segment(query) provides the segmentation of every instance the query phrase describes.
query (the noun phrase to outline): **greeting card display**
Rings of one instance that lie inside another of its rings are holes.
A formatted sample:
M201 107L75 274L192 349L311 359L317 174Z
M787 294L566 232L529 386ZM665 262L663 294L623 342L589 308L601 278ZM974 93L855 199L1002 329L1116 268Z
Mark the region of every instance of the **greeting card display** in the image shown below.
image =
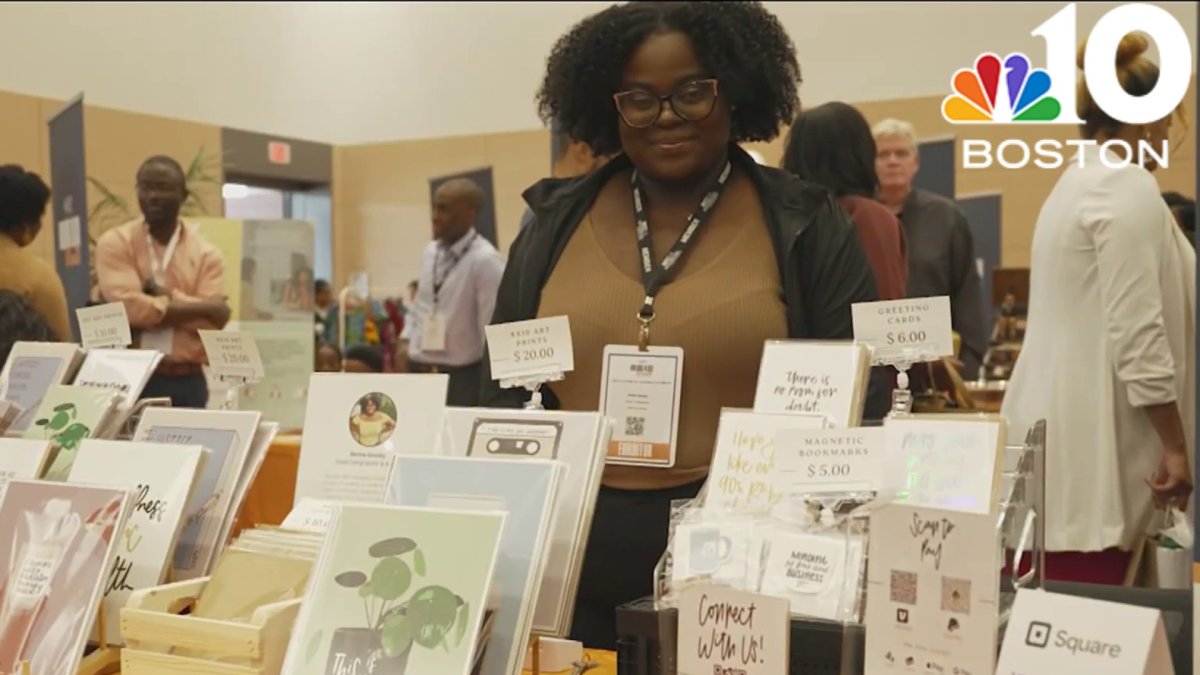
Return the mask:
M850 342L794 341L768 341L765 345L758 376L754 411L762 413L802 413L827 415L834 427L858 426L861 422L870 366L870 350L865 344Z
M44 396L51 386L68 382L78 367L84 353L77 344L20 341L15 343L0 374L0 400L10 401L22 407L22 411L6 432L11 435L18 435L26 430L31 424Z
M10 481L0 502L0 558L7 566L2 578L3 597L0 601L0 673L21 672L20 663L28 660L31 672L40 675L73 675L78 667L90 629L94 621L115 548L126 519L129 497L128 490L38 481Z
M867 586L865 675L886 675L915 672L992 674L997 651L999 572L999 539L994 516L897 504L882 505L870 515L870 561Z
M566 465L567 470L561 478L546 565L537 594L532 629L543 635L562 637L570 632L580 572L611 433L611 421L598 413L448 408L441 449L447 455L521 460L527 458L553 459Z
M549 529L562 465L548 460L513 461L487 458L397 457L388 502L397 505L485 511L504 511L508 513L497 560L494 581L498 588L500 601L481 675L506 675L518 669L523 659L529 632L532 604L545 562Z
M318 373L311 377L294 501L307 497L326 500L381 503L385 499L393 460L397 454L432 455L436 453L445 405L448 375L417 375Z
M218 543L228 541L249 490L257 477L265 461L269 448L279 429L279 424L275 422L260 422L251 442L249 450L237 479L227 512L227 516L223 521L223 527L217 539Z
M886 419L884 426L884 467L880 498L909 504L958 510L973 513L992 513L997 509L1007 426L1001 417L993 415L962 416L926 415Z
M767 510L780 499L773 478L775 462L775 443L780 432L791 429L821 429L826 423L824 416L801 414L766 414L734 409L722 409L719 421L714 455L705 489L704 505L707 510Z
M102 440L85 440L81 445L69 479L70 483L101 485L131 489L133 497L130 515L120 535L115 556L104 589L104 611L106 615L106 639L112 644L121 644L119 613L133 591L158 585L162 582L179 530L184 509L206 451L199 445L175 445Z
M134 435L134 441L186 445L199 445L208 450L208 454L184 510L183 523L174 551L172 566L175 580L187 580L207 575L211 567L222 533L227 531L226 520L232 517L230 506L252 442L259 426L260 413L245 411L222 411L149 408L143 414Z
M329 673L354 673L358 675L463 675L469 674L505 521L503 512L474 512L363 504L341 505L328 530L321 555L313 571L289 645L283 671L291 675L325 675Z
M53 385L48 390L35 414L34 421L24 433L26 439L51 441L53 446L50 459L42 478L51 481L65 481L69 475L79 447L83 440L96 437L107 425L119 398L119 394L106 390L99 390L63 385Z
M16 479L32 480L41 475L50 452L51 446L48 441L4 438L0 438L0 494L6 482Z
M163 356L161 351L144 349L90 349L73 381L74 386L96 389L105 389L121 394L120 408L127 411L132 408Z

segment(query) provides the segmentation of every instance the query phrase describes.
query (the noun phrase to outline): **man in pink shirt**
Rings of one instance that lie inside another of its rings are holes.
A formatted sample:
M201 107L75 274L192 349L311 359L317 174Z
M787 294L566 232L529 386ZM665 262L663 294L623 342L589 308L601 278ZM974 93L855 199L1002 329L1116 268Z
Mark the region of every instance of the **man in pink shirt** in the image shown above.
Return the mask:
M208 361L197 330L223 328L231 316L224 289L224 263L218 249L203 238L195 225L185 224L178 215L188 195L183 169L174 159L156 155L144 161L137 174L137 197L143 217L109 230L97 241L96 266L101 297L107 302L123 301L138 348L160 350L165 357L143 391L143 397L169 397L175 407L203 408L207 406L208 390L202 367Z

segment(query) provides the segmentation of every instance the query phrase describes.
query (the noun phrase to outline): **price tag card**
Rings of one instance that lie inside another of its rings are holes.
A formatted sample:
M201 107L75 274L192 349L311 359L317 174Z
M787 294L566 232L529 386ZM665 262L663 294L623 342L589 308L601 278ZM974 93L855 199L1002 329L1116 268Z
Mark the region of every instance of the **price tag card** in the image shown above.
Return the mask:
M1160 610L1022 588L1017 592L996 671L997 675L1020 675L1026 673L1086 673L1090 675L1151 675L1174 672Z
M77 308L76 314L79 325L82 346L86 349L111 348L124 348L132 343L132 336L124 304L119 301L96 306Z
M282 524L283 528L317 532L324 532L327 528L333 514L333 502L305 497L297 504L284 520Z
M604 349L600 399L600 411L615 422L607 456L607 463L642 466L671 467L675 464L683 363L683 349L678 347L651 347L644 353L635 346L609 345Z
M256 382L262 379L264 375L263 363L256 343L251 334L243 332L208 330L199 330L199 334L208 357L210 367L217 378L223 380L235 380L249 382Z
M852 317L855 340L870 345L874 350L873 361L876 365L890 363L918 356L925 360L954 355L949 297L944 296L932 297L852 304Z
M568 317L564 316L501 324L490 325L485 328L493 379L500 381L529 379L574 371L573 348Z
M790 612L788 600L711 585L690 586L680 594L678 607L677 674L684 675L738 674L743 675L777 675L788 671L790 640Z
M884 430L881 426L829 429L803 429L791 428L780 431L776 436L774 461L775 467L776 492L782 495L806 493L810 494L836 492L878 491L882 477Z

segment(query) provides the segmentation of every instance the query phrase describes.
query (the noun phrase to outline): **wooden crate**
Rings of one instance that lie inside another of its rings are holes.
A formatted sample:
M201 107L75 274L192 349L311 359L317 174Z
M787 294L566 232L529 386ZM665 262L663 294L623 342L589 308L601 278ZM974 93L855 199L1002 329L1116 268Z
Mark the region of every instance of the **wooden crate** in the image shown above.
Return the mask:
M301 601L297 599L263 606L257 609L248 623L197 618L181 613L193 606L209 579L202 578L136 591L121 612L121 633L127 643L121 654L121 671L123 675L276 675L280 673L288 642ZM205 658L176 655L175 649L202 651Z

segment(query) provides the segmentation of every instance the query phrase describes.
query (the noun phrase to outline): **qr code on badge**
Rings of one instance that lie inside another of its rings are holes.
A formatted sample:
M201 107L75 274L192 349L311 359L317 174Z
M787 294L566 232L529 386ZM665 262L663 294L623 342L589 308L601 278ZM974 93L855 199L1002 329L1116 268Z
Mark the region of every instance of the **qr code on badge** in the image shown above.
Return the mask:
M645 417L627 416L625 422L625 435L639 437L643 436L645 432Z

